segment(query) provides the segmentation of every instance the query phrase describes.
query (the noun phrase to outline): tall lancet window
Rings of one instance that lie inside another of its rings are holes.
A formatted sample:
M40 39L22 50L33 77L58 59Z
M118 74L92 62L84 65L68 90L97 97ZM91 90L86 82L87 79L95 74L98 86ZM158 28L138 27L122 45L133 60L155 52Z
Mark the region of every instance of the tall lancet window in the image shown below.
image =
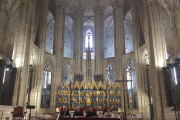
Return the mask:
M104 14L104 19L105 17L104 22L104 57L106 58L110 58L115 57L115 48L114 33L114 18L113 14L114 15L113 11L113 7L111 6L109 6L105 9Z
M88 29L85 34L85 43L84 44L86 51L88 47L88 43L92 52L94 46L93 45L93 34L91 30L92 29ZM94 59L94 54L95 53L91 52L91 59ZM83 55L83 59L86 59L86 52L84 52Z
M91 49L93 46L93 35L91 30L89 29L88 29L85 35L86 35L85 38L85 48L88 48L88 42L89 42L90 46ZM88 40L89 40L89 41L88 41Z
M52 65L49 59L45 62L44 68L43 75L42 90L41 97L41 108L49 108L50 106L50 102L51 88L52 71L53 71Z
M69 58L73 58L73 38L74 40L73 31L73 19L71 17L67 16L65 16L65 21L64 36L64 57Z
M126 15L124 21L124 25L125 39L125 53L129 53L134 51L133 35L133 29L132 20L131 9Z
M136 81L135 66L135 65L134 61L130 59L129 61L128 59L126 70L127 76L127 80L132 80L132 83L130 82L127 83L128 95L128 104L129 108L136 109L138 108L137 101L137 96Z

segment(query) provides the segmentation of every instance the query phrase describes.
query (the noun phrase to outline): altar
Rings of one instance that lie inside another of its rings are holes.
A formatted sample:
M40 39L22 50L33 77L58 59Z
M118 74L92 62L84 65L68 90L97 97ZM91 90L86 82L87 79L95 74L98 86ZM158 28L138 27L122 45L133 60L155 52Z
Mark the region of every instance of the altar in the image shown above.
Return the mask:
M115 110L117 110L122 107L121 106L122 102L121 101L122 91L120 83L116 83L114 84L111 80L110 85L107 85L106 75L106 71L104 67L104 72L101 78L100 76L99 79L92 82L92 77L93 79L92 73L91 56L91 52L89 44L88 43L88 48L86 52L87 52L86 59L86 70L85 81L80 82L74 78L74 66L72 70L70 84L67 83L67 81L63 84L62 84L61 80L57 86L56 103L56 108L62 108L63 106L67 106L70 110L74 110L76 106L80 106L81 108L86 109L90 107L90 106L95 108L98 110L102 110L108 106L112 109Z
M85 109L91 106L97 109L98 110L102 110L108 106L109 105L111 109L116 110L118 110L118 108L121 108L121 97L122 95L120 83L116 83L115 86L113 82L112 81L108 87L106 84L106 82L95 82L91 83L81 82L81 83L77 81L75 83L68 85L66 81L64 85L60 82L59 85L57 87L57 93L56 104L56 108L62 108L63 106L67 106L70 110L74 110L76 106L80 106L81 108Z

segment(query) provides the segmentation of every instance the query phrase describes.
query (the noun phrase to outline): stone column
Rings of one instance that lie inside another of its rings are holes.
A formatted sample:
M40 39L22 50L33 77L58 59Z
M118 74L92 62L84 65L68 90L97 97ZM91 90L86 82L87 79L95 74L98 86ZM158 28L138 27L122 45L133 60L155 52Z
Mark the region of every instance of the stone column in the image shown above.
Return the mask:
M122 59L124 52L125 46L125 42L124 25L124 6L123 8L124 1L122 0L120 1L115 3L114 6L114 34L115 32L114 38L115 54L115 66L116 64L115 70L116 74L115 75L115 80L122 80L123 78L123 74ZM123 96L122 98L122 109L124 109L124 100L123 102L124 97ZM122 97L124 94L122 90Z
M15 105L24 106L24 103L26 99L24 99L26 94L26 90L28 78L29 68L29 59L28 54L29 48L28 50L27 44L29 44L29 36L31 25L31 19L32 5L30 0L23 0L20 4L20 10L19 15L18 26L15 40L14 44L13 57L13 66L17 68L17 72L15 85L14 90L13 102L12 105Z
M42 85L43 77L44 63L44 59L45 47L46 37L47 23L48 7L49 0L43 0L38 2L40 2L40 3L37 9L38 9L37 12L39 12L39 32L38 30L39 34L39 46L38 44L39 49L37 57L37 65L38 63L36 74L37 85L36 88L37 92L35 93L37 93L36 104L36 110L39 111L41 103L41 97Z
M123 78L122 61L122 57L124 53L125 43L124 25L124 9L123 4L124 4L123 0L122 1L116 2L114 6L114 27L115 31L114 40L115 46L114 44L115 48L115 56L116 72L115 79L118 80L122 80Z
M82 78L81 78L83 74L82 62L83 58L83 11L80 9L78 9L76 15L75 19L74 32L75 36L74 34L75 38L74 36L74 50L75 66L75 80L82 80Z
M60 5L56 6L57 8L56 7L55 18L55 22L54 39L54 53L56 56L56 62L54 68L54 75L51 86L52 86L51 89L52 87L51 94L51 105L50 105L53 112L55 112L53 108L55 104L56 100L56 87L60 80L62 83L63 75L63 63L64 47L64 35L65 19L65 5L64 3L60 3Z
M164 31L163 28L161 20L161 15L159 2L155 0L153 0L146 3L148 11L148 22L149 28L148 49L150 57L150 76L152 88L152 92L153 104L154 110L155 120L163 120L164 118L164 107L167 106L165 90L163 75L162 71L162 67L165 67L166 63L166 52L167 52L166 48L165 37L163 31Z
M134 49L135 55L135 64L136 80L137 90L138 106L139 112L143 113L141 112L143 111L142 106L142 75L141 66L142 66L140 62L140 51L139 46L140 48L139 44L140 40L140 26L141 28L140 19L140 13L139 13L140 11L138 7L138 0L132 0L131 3L132 9L131 7L132 16L133 32Z
M172 29L171 29L173 32L173 36L174 50L174 57L176 58L180 58L180 48L179 47L180 41L178 41L177 30L177 28L173 20ZM173 19L174 21L174 18Z
M178 39L178 32L176 31L178 31L175 19L176 19L176 13L177 15L176 10L178 11L179 10L175 7L177 3L177 0L172 0L171 3L171 7L172 17L171 15L172 25L173 36L174 50L174 57L176 58L180 58L180 47L179 49L180 41Z
M104 49L103 50L104 46L103 48L104 45L103 42L104 44L103 40L104 42L103 37L104 39L103 35L104 29L103 14L100 10L99 8L98 8L95 13L95 34L94 32L95 36L95 79L99 80L103 80L103 63L102 61L104 57L103 53Z
M37 60L37 56L38 58L37 54L33 54L35 55L35 60L33 59L34 62L32 67L29 68L29 71L32 70L31 68L33 68L32 80L31 92L30 97L30 105L34 105L36 104L36 100L37 100L35 95L36 93L36 86L37 80L35 78L36 72ZM30 41L28 45L29 47L29 54L30 58L29 58L30 60L32 54L31 52L33 44L32 46L32 44L34 41L34 39L33 39L35 35L34 33L35 21L34 19L35 17L36 1L37 0L33 0L32 7L33 7L32 10L31 24L31 28ZM35 109L33 110L31 110L31 114L32 116L35 115Z
M62 82L63 75L62 77L63 69L63 62L64 46L64 33L65 17L65 7L64 3L62 3L58 6L57 7L55 15L55 23L54 38L54 53L56 56L56 60L55 75L55 80L58 80L55 82L59 82L60 79Z

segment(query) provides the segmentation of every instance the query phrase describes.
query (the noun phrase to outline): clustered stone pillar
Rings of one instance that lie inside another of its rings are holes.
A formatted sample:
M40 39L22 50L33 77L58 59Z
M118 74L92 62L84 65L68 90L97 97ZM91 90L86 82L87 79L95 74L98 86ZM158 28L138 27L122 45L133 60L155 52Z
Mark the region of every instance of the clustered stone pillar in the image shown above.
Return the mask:
M96 10L95 17L95 76L94 74L95 78L95 79L102 80L103 80L103 63L102 61L104 57L104 39L103 41L104 36L103 38L104 28L103 15L99 8Z
M22 0L20 4L20 13L19 17L17 30L16 37L14 44L13 57L13 67L15 67L17 68L17 72L15 85L14 90L13 102L12 105L16 105L23 106L26 101L27 100L23 98L26 98L26 91L28 78L29 68L29 49L26 45L30 44L29 39L31 24L31 19L32 5L30 0Z
M34 100L38 101L36 103L36 110L39 111L41 103L41 96L42 86L43 78L44 62L44 57L45 47L46 35L47 23L48 7L49 0L42 0L44 1L39 1L41 6L38 6L39 18L39 43L38 47L39 47L37 62L38 62L37 71L36 70L37 75L35 76L37 76L36 80L38 81L37 84L36 88L37 92L37 98Z
M52 84L51 84L54 92L51 93L51 104L52 112L55 112L53 108L55 104L56 100L56 86L59 82L60 81L62 82L63 77L62 72L63 74L63 62L64 46L64 36L65 14L65 5L64 3L60 3L60 5L56 6L57 8L55 14L55 22L54 39L54 53L56 56L56 64L54 68L56 68L52 71L54 71L54 81L52 81Z
M114 8L114 23L115 35L114 40L115 40L114 44L115 48L115 59L116 69L115 80L122 80L123 78L122 60L122 59L124 52L125 46L125 42L124 25L124 6L123 8L124 1L122 0L120 1L115 3ZM124 99L122 96L122 108L124 108L124 104L123 99ZM122 95L124 94L123 92Z
M139 59L140 57L140 51L139 47L141 39L140 41L140 27L142 27L140 21L140 10L138 6L139 6L138 3L139 5L139 0L132 0L131 3L132 20L133 28L133 37L134 43L135 59L135 64L136 80L137 90L138 106L139 112L141 113L143 112L142 103L142 85L143 87L142 82L143 80L144 82L144 78L142 81L141 71L141 60Z
M149 32L148 49L150 57L150 76L152 88L153 107L154 109L155 120L163 120L164 118L164 107L167 106L166 99L165 89L164 85L164 81L163 77L162 68L163 67L166 65L166 52L167 52L166 48L165 37L163 32L163 28L161 20L160 4L157 0L152 0L154 1L147 1L148 15Z
M33 71L32 74L33 72L32 77L32 86L34 85L34 87L31 87L32 89L31 88L30 101L30 105L35 105L36 101L35 102L36 98L35 94L36 92L36 82L37 82L35 78L37 77L35 77L36 73L36 71L37 61L36 63L37 59L37 53L35 57L35 62L33 59L33 63L34 62L32 66L30 66L29 71ZM34 30L35 20L34 20L36 7L36 0L34 0L32 6L33 6L32 11L32 16L34 16L34 17L31 17L31 30L30 41L31 39L30 44L32 44L27 46L29 46L29 54L30 58L28 59L31 59L32 55L32 47L31 47L33 42L34 42L34 36L35 38ZM35 114L35 110L33 110L32 113L34 112Z
M74 33L75 34L74 37L75 35L74 40L74 50L75 66L75 80L82 80L83 78L82 79L83 72L82 68L83 52L83 11L80 9L79 8L76 14L74 29L75 30Z
M121 1L117 3L115 3L114 8L114 22L115 36L115 40L114 44L115 48L115 63L117 67L116 68L116 72L115 79L118 80L122 80L123 78L122 62L122 57L124 53L125 43L124 25L124 9L123 5L124 3L125 2Z
M174 55L175 58L180 58L180 54L179 54L180 53L180 48L179 47L180 42L178 41L177 28L175 24L174 21L172 22L172 29L171 30L173 31ZM174 20L174 19L173 19Z
M65 7L64 3L62 3L58 6L57 7L55 15L55 23L54 38L54 53L56 56L56 66L54 72L55 70L55 80L59 80L57 81L58 83L60 79L62 82L63 76L62 77L63 69L63 62L64 46L64 33L65 17Z

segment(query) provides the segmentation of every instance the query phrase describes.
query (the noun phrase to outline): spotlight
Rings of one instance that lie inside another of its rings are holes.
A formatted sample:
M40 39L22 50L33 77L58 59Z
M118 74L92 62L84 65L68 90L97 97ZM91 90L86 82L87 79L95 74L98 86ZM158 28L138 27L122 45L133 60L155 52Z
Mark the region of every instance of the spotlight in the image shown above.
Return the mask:
M9 71L9 68L6 68L6 71Z

